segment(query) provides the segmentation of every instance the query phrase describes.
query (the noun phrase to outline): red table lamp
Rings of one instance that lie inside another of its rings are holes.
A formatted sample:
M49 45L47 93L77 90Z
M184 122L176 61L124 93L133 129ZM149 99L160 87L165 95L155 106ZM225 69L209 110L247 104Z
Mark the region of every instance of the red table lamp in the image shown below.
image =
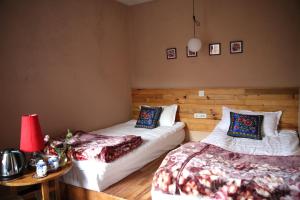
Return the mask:
M21 121L21 133L20 146L20 150L21 150L25 152L29 152L34 153L35 158L35 154L43 150L44 146L44 143L42 134L37 114L32 114L30 115L23 115ZM35 165L35 162L31 164Z

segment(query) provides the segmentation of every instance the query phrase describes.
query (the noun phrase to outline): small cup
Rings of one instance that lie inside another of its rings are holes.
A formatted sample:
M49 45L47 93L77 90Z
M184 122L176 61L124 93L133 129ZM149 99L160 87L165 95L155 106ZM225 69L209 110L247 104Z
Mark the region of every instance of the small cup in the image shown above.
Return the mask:
M37 177L45 177L47 174L47 166L45 162L43 161L45 160L39 160L36 164L36 173Z
M48 165L51 170L57 170L59 167L59 160L58 156L52 156L48 157Z

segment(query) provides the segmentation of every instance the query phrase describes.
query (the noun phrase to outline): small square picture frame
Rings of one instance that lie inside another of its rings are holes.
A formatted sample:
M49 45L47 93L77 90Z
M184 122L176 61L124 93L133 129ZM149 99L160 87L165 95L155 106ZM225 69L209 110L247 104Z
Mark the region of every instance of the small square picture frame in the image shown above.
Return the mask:
M197 52L190 51L186 45L186 55L188 58L193 57L197 57L198 56Z
M210 43L209 46L209 55L212 56L217 55L221 55L221 43Z
M230 48L230 54L234 54L243 53L243 41L239 40L237 41L230 41L230 46L229 44Z
M175 48L167 48L166 51L166 55L167 59L176 59L177 57L177 49Z

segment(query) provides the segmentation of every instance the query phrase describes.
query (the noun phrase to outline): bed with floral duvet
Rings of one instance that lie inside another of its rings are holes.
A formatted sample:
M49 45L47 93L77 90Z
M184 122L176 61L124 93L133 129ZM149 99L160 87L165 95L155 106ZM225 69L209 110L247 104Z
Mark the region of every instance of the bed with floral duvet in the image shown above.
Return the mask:
M260 141L261 150L258 152L259 146L254 145L256 141L240 138L235 138L227 136L224 132L217 129L203 142L189 142L170 152L163 161L153 177L152 190L152 200L183 199L300 199L300 168L299 141L296 135L294 134L280 136L271 138L265 137L263 141ZM237 147L240 142L244 148L249 141L253 143L249 146L255 146L255 154L249 147L249 153L235 147ZM275 151L276 148L282 151L282 149L293 148L290 153L279 155L267 151L269 148ZM278 145L282 143L286 143L285 147ZM228 147L236 146L232 149Z

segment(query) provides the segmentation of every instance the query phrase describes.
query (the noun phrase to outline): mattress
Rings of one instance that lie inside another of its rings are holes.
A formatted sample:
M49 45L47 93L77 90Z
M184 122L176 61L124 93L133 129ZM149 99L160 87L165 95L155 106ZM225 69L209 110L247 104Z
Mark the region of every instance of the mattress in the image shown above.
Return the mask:
M73 161L73 166L69 173L62 177L62 181L65 183L95 191L102 191L111 185L117 182L137 170L141 168L148 163L157 158L164 153L174 148L178 145L181 144L185 137L184 126L185 126L183 122L176 122L174 126L170 127L162 126L153 129L135 128L134 126L137 120L130 120L130 121L107 128L91 132L97 134L117 136L132 134L133 135L141 136L143 140L143 144L135 150L112 162L106 163L96 160Z

